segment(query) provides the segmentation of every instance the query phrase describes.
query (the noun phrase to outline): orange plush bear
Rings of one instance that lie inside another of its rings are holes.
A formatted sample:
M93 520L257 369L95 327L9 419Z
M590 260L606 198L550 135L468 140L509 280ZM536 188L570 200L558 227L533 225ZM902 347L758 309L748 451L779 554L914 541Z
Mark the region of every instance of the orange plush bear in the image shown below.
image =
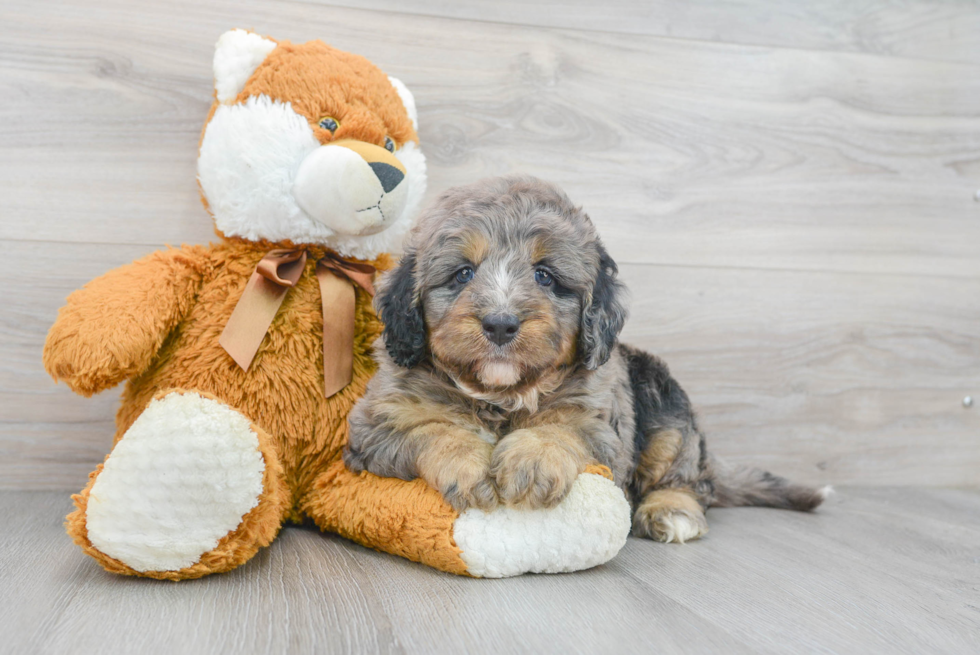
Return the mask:
M91 475L67 520L68 533L108 571L177 580L230 570L270 543L285 521L309 516L321 527L370 546L459 574L495 576L534 570L573 570L608 560L624 543L630 514L620 491L599 475L583 473L565 504L530 518L507 508L487 515L473 509L460 516L420 479L409 482L347 472L339 455L347 439L347 416L374 371L370 348L382 331L372 307L372 273L391 267L387 253L397 249L412 224L425 189L425 161L419 149L414 101L407 88L364 59L315 41L298 45L235 29L220 38L214 56L215 99L201 138L198 167L200 190L221 240L207 247L189 246L161 251L106 274L70 296L48 336L43 359L48 372L80 394L92 395L126 380L113 450ZM546 543L528 546L547 524L570 536L560 549Z

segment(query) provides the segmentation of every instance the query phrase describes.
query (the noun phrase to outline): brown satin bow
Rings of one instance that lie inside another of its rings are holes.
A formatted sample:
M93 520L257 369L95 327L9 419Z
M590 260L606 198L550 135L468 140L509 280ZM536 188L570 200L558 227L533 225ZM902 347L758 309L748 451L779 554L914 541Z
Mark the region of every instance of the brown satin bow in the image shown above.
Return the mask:
M306 250L272 250L258 263L218 342L244 370L248 369L289 289L297 284L305 267L308 255ZM346 387L352 381L355 317L355 291L352 282L374 296L372 280L375 268L368 264L344 260L332 252L317 260L316 273L320 289L323 312L323 340L324 394L329 397Z

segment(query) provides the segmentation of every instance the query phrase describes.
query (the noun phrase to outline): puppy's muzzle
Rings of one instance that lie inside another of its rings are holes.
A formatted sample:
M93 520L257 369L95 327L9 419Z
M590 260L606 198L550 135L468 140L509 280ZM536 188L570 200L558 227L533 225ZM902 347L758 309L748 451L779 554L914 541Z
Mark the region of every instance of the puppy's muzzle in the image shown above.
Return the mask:
M340 234L353 235L365 235L377 233L387 228L402 214L408 194L405 166L390 152L379 146L351 139L343 139L317 148L304 158L298 169L292 189L297 204L314 219Z
M519 331L521 322L517 316L512 314L493 314L485 317L482 322L483 331L488 340L496 344L502 346L512 341L517 335Z

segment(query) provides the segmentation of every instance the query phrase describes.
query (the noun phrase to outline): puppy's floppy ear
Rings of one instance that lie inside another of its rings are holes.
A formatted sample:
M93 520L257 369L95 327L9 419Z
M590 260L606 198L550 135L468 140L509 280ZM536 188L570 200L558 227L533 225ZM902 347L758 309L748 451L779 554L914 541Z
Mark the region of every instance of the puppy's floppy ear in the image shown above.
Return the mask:
M416 262L415 252L407 252L402 258L397 268L387 274L383 279L382 287L375 299L375 306L384 325L383 335L387 351L397 365L408 368L414 367L425 357L427 350L425 324L417 299L414 270Z
M599 270L593 286L590 302L587 301L582 313L579 338L579 355L588 370L594 370L607 362L628 314L626 303L626 291L624 285L616 279L619 268L600 243L598 247L600 257Z

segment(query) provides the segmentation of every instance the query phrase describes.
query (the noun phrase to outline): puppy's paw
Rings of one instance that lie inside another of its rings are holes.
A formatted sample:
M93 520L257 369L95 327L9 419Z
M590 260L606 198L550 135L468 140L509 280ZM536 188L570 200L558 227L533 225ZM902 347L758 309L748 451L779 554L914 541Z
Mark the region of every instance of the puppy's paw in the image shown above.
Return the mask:
M553 507L561 502L569 492L576 478L584 469L586 464L583 449L576 443L565 439L542 435L532 428L513 432L497 446L493 454L491 469L501 500L508 505L529 509Z
M440 492L449 504L460 513L471 507L487 511L491 510L498 505L498 497L490 473L490 458L493 447L488 444L481 442L463 447L458 444L454 448L444 449L428 453L419 462L421 477Z
M366 457L362 451L354 450L349 444L343 449L342 458L347 469L354 473L360 473L367 470Z
M664 543L682 543L700 538L707 532L708 528L704 515L700 513L694 513L683 510L663 513L650 517L644 517L640 520L634 522L634 533L640 536L645 536Z
M633 520L633 532L635 536L647 537L665 543L682 543L700 538L709 530L703 511L691 492L684 490L665 489L653 492L646 497L637 508Z
M492 480L487 472L481 478L474 475L463 474L440 491L445 499L456 511L461 513L471 507L487 511L494 509L498 503L498 496Z

